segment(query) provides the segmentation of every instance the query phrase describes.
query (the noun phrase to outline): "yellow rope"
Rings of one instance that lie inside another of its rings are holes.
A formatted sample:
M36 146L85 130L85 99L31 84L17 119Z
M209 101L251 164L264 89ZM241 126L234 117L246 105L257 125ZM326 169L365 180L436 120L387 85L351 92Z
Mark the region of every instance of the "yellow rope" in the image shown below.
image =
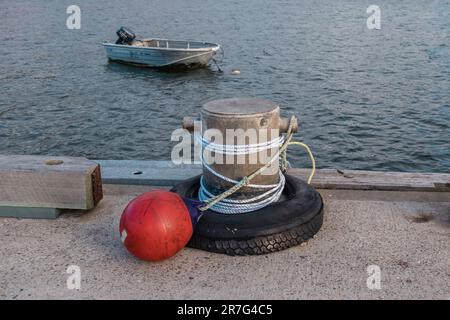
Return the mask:
M316 169L315 159L309 147L304 143L296 141L291 141L293 142L289 142L288 145L298 145L303 147L307 152L311 160L312 166L311 172L309 177L307 181L308 184L310 184L315 173Z

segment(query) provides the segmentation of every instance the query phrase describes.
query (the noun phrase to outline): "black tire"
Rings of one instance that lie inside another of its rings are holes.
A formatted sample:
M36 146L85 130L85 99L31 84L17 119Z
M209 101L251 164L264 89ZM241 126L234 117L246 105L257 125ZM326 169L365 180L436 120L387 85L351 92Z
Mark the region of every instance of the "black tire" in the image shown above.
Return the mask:
M313 237L321 228L323 221L323 202L319 193L313 188L301 180L286 174L286 182L282 197L279 201L259 210L247 213L230 215L218 213L208 209L199 221L188 246L212 252L234 255L259 255L283 250L297 245ZM171 190L184 197L197 199L200 175L180 183Z

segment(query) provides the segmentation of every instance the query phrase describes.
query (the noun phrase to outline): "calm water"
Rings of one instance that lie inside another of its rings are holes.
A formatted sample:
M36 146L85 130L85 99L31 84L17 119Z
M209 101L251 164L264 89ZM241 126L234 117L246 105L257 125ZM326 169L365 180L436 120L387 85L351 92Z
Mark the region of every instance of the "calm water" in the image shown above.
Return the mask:
M320 167L349 168L382 170L450 172L450 1L339 1L295 0L273 1L254 0L238 1L172 0L157 1L2 0L0 6L0 153L71 155L102 159L169 159L171 150L170 133L178 127L183 116L197 116L203 102L219 98L249 96L272 99L281 105L285 115L295 113L301 120L301 138L312 147ZM226 51L221 65L224 73L217 72L215 67L184 73L167 73L108 63L100 43L107 39L115 39L115 31L121 25L129 26L141 35L182 39L196 39L221 43ZM375 3L381 7L382 30L368 30L366 26L366 7ZM65 26L67 6L75 3L81 7L81 30L68 30ZM302 150L293 148L289 157L296 166L308 166L309 162ZM231 75L233 68L241 69L241 76Z

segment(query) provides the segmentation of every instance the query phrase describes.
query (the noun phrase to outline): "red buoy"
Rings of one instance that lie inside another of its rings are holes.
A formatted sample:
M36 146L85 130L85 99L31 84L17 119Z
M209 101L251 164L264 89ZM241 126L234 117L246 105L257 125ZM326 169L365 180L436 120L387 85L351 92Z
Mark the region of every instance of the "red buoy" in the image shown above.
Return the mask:
M193 231L193 224L188 207L180 196L172 192L161 190L155 190L143 194L132 200L125 209L121 217L119 228L122 240L127 250L137 257L143 260L153 261L157 261L169 258L185 247L192 235Z

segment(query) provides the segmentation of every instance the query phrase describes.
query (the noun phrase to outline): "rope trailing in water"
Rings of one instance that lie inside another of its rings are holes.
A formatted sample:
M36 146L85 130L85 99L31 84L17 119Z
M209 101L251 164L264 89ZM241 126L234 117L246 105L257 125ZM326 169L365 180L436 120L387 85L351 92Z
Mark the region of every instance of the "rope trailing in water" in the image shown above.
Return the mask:
M204 177L202 176L200 181L199 200L206 204L198 209L204 211L211 209L217 212L227 214L236 214L249 212L257 210L277 201L280 197L284 188L285 182L284 173L288 167L287 154L287 149L289 145L297 145L302 147L307 151L312 163L312 169L307 182L310 184L315 173L315 159L309 147L304 143L295 141L291 141L293 136L292 128L295 119L292 115L286 135L267 142L251 145L221 145L210 142L200 136L196 137L202 145L201 161L204 167L214 175L223 180L234 184L234 186L221 194L215 195L208 191L204 182ZM203 150L213 151L221 154L232 155L241 155L260 152L264 150L273 148L281 145L276 154L262 167L239 181L224 176L216 172L208 165L203 157ZM272 165L276 159L279 159L279 183L271 185L262 185L250 184L251 180ZM255 197L248 199L226 199L231 195L240 189L244 186L269 190Z
M223 73L223 71L220 67L217 61L215 60L217 59L212 58L212 60L216 66L219 72L222 73Z
M220 67L219 64L220 63L222 63L224 58L224 50L221 45L220 48L222 54L221 57L221 59L218 64L217 60L214 58L212 58L212 60L215 64L218 69L219 72L222 73L223 73L223 71Z

